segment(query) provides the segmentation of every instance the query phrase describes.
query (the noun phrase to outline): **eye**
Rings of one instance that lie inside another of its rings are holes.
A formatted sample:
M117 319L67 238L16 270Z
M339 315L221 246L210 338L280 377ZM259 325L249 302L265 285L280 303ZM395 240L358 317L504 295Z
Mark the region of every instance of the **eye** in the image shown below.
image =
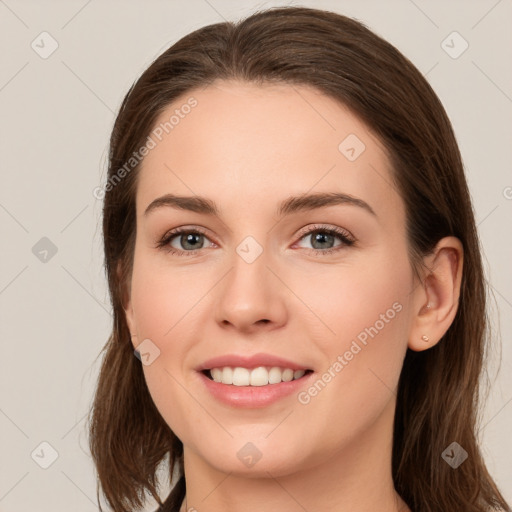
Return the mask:
M204 248L204 239L208 240L205 234L200 230L196 228L194 229L178 228L165 234L163 238L158 242L157 247L165 250L172 254L187 255L194 255L199 250Z
M347 231L341 228L335 227L328 227L316 225L307 229L306 233L302 232L300 240L309 238L313 247L313 249L305 248L312 251L316 254L321 254L323 255L338 251L348 246L352 246L355 242L354 237ZM336 239L342 241L338 245L334 245Z
M354 244L356 239L347 231L338 227L327 227L320 225L313 225L300 233L300 240L310 238L313 247L310 249L306 247L307 251L312 251L315 255L320 254L324 255L341 250ZM204 240L209 240L204 232L197 228L192 229L188 228L177 228L165 234L157 244L157 248L160 248L172 254L189 256L194 255L200 250L204 248ZM337 238L341 243L334 245Z

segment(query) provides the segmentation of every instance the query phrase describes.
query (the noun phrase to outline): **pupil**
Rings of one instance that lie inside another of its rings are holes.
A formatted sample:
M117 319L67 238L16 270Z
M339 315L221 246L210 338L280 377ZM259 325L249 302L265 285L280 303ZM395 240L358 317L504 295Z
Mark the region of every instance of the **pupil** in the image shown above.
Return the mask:
M333 236L328 234L317 233L314 237L314 241L317 242L324 243L327 241L333 241L329 239L333 239Z
M202 235L195 234L191 233L188 234L183 236L182 239L184 238L185 240L185 244L184 242L183 247L184 247L188 246L186 245L192 242L192 244L190 248L194 249L197 247L197 243L194 247L193 241L194 243L194 239Z

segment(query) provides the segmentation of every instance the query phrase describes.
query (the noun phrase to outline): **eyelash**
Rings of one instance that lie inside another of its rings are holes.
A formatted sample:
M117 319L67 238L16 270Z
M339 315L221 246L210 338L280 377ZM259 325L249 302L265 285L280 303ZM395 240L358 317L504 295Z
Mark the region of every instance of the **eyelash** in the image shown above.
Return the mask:
M298 241L314 233L325 233L339 238L343 243L333 248L324 250L314 249L305 249L311 251L316 255L325 256L354 245L356 241L347 231L337 227L325 227L321 225L314 225L305 232L301 232ZM179 235L186 234L199 234L208 238L206 233L202 230L198 228L191 229L183 228L178 228L165 234L158 243L156 247L174 255L178 255L193 256L203 249L197 249L190 251L177 250L169 245L172 239Z

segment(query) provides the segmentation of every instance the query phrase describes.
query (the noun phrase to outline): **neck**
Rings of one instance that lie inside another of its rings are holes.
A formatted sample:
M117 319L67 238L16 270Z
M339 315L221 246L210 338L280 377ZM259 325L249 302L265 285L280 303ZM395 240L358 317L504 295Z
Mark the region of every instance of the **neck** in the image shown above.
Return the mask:
M250 477L233 472L225 473L218 470L193 451L184 446L184 460L186 483L186 497L179 512L194 512L206 509L210 512L258 512L263 509L267 512L303 512L307 510L329 510L339 512L410 512L408 508L395 491L391 471L392 429L392 415L395 409L391 407L366 432L362 432L346 446L318 463L302 463L299 469L277 477L270 471L265 472L266 476Z

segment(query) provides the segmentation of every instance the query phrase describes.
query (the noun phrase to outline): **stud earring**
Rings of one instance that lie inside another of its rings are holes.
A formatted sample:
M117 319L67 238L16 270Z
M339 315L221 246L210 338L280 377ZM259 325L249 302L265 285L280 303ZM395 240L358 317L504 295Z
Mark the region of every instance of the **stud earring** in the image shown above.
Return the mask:
M424 335L423 334L422 339L424 342L428 342L429 340L428 336Z
M427 309L430 309L431 308L431 304L429 302L426 306Z

